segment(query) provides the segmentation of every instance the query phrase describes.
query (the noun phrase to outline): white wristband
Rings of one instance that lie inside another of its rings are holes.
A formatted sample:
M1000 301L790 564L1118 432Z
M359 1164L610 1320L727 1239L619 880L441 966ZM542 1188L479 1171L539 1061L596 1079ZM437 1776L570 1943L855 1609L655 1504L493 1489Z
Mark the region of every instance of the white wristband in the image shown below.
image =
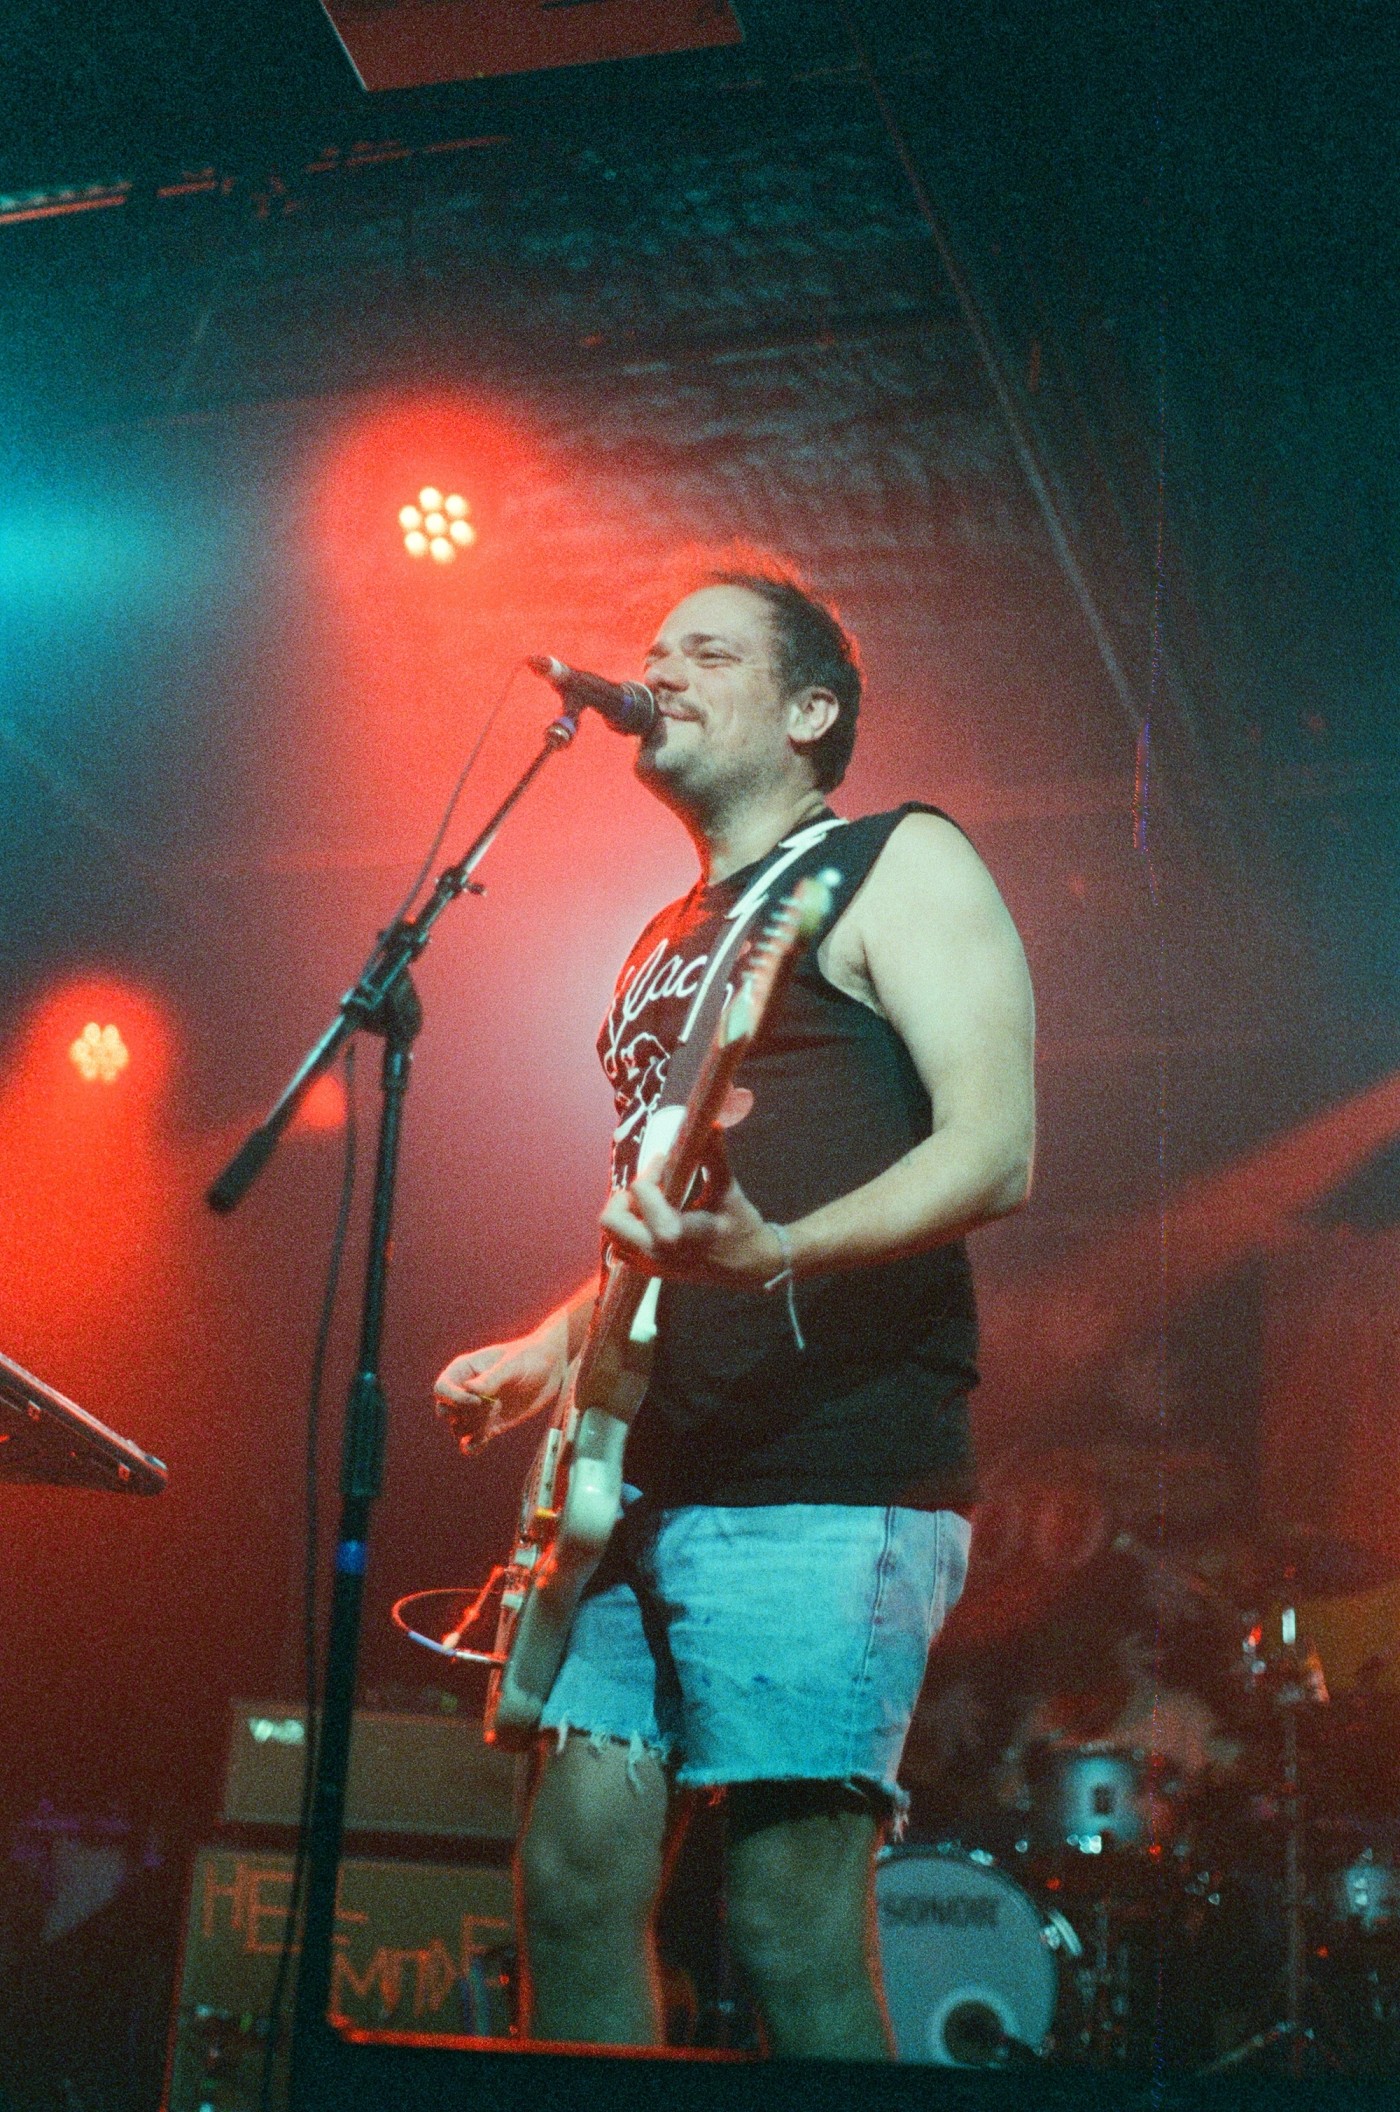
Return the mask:
M796 1347L801 1353L806 1347L798 1316L795 1299L795 1278L791 1240L786 1227L775 1223L769 1226L777 1238L784 1266L762 1285L765 1293L770 1293L781 1285L785 1286L788 1315Z

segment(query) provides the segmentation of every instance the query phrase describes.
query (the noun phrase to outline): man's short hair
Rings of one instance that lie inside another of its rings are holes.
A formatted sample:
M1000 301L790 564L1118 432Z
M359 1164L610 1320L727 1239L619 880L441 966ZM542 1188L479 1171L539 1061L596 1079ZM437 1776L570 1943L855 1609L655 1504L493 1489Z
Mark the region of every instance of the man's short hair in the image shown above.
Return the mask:
M805 688L830 689L840 707L835 722L810 749L817 787L825 793L839 785L849 765L855 742L863 680L857 646L832 607L807 590L798 579L778 569L715 569L706 575L706 584L738 587L756 595L767 605L776 649L776 671L786 694Z

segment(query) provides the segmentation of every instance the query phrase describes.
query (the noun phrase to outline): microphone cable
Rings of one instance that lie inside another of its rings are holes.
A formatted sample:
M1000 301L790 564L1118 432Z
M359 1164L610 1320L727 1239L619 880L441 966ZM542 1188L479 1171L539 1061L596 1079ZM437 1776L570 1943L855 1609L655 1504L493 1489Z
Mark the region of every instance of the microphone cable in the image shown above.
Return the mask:
M345 1044L343 1063L346 1100L345 1142L339 1198L313 1352L308 1390L305 1445L303 1621L305 1736L300 1806L287 1912L268 2009L257 2103L259 2112L270 2112L283 2012L305 1888L318 1740L320 1620L319 1608L320 1446L325 1373L356 1184L358 1135L355 1083L355 1038Z
M504 709L512 688L521 673L528 671L528 661L522 658L512 669L495 702L491 707L453 787L438 825L410 887L386 928L391 930L408 916L433 868L466 784L489 736Z

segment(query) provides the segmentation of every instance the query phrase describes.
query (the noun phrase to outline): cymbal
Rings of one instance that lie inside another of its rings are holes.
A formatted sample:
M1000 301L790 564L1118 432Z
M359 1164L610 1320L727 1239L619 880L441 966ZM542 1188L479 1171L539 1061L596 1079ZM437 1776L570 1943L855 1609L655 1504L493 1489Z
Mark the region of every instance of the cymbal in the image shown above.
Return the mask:
M1276 1592L1296 1594L1300 1599L1345 1596L1377 1589L1400 1574L1395 1561L1308 1525L1297 1524L1263 1535L1253 1549L1259 1580L1272 1586Z
M1255 1533L1240 1531L1207 1540L1193 1552L1191 1567L1217 1602L1261 1610L1269 1601L1330 1598L1374 1590L1400 1574L1394 1561L1311 1526L1293 1525Z
M1239 1493L1239 1470L1222 1454L1210 1446L1170 1450L1121 1444L1105 1444L1086 1448L1084 1457L1111 1509L1124 1525L1162 1522L1167 1528L1182 1531L1201 1527L1236 1504Z
M989 1496L1032 1488L1074 1489L1084 1496L1097 1495L1120 1525L1166 1523L1170 1528L1195 1528L1238 1506L1240 1470L1214 1447L1174 1448L1118 1442L1054 1447L1037 1453L1016 1453L997 1463L984 1478Z

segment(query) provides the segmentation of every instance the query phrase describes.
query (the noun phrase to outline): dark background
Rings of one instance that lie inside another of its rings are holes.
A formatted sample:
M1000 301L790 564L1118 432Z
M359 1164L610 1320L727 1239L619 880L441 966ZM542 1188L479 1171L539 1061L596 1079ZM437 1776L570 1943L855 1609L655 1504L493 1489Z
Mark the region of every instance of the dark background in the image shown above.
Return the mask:
M1317 1282L1346 1285L1353 1241L1390 1282L1395 1168L1382 1134L1316 1149L1300 1191L1163 1284L1142 1258L1183 1189L1383 1079L1396 1064L1397 526L1395 17L1382 5L806 5L744 0L739 48L366 98L312 3L31 6L5 28L0 176L0 976L0 1345L170 1463L170 1492L156 1503L6 1490L0 1818L13 1825L43 1796L195 1841L214 1821L229 1697L298 1692L302 1477L307 1369L340 1172L340 1130L301 1133L230 1223L203 1211L201 1188L317 1030L414 871L462 758L521 653L545 650L622 675L635 669L679 545L743 538L788 553L837 601L863 642L869 700L845 811L931 797L966 822L1026 936L1040 1003L1042 1146L1032 1209L976 1241L989 1319L980 1423L987 1459L1113 1426L1123 1357L1156 1358L1153 1443L1215 1445L1257 1489L1298 1386L1269 1363L1272 1251L1318 1241ZM528 1437L460 1463L429 1412L430 1380L451 1352L519 1329L589 1267L609 1116L591 1045L617 962L643 918L693 875L685 838L630 782L628 749L593 722L519 813L426 960L385 1362L393 1425L369 1582L365 1680L381 1690L432 1679L386 1623L401 1590L475 1578L503 1547ZM480 543L441 571L403 556L395 514L427 480L470 496ZM449 850L528 754L551 700L522 678L483 754ZM88 1017L121 1023L134 1060L117 1087L80 1089L64 1051ZM1348 1448L1348 1392L1334 1383L1322 1408L1323 1456ZM1024 471L1028 447L1084 590L1076 594ZM122 187L115 207L47 213L71 185ZM349 1342L342 1326L330 1391L329 1493ZM971 303L1023 442L1020 452L968 320ZM375 1050L360 1058L361 1145L372 1114ZM1115 682L1085 618L1087 594L1120 672ZM1115 1237L1138 1257L1125 1278L1104 1269ZM968 292L958 300L917 189Z

